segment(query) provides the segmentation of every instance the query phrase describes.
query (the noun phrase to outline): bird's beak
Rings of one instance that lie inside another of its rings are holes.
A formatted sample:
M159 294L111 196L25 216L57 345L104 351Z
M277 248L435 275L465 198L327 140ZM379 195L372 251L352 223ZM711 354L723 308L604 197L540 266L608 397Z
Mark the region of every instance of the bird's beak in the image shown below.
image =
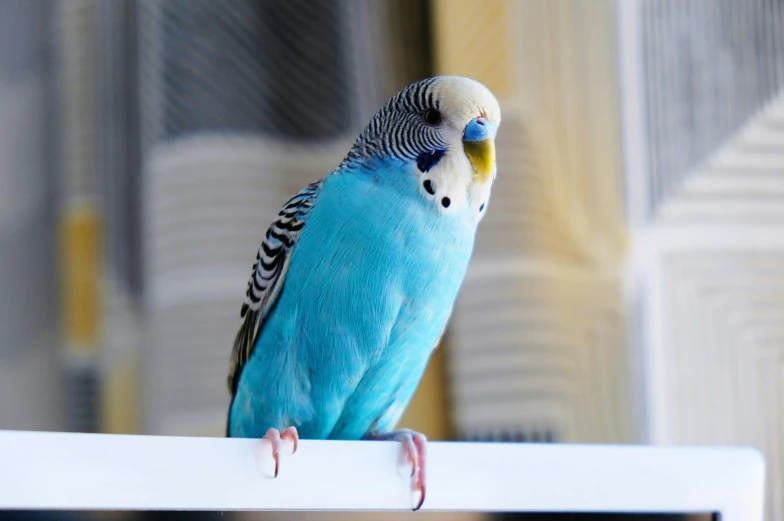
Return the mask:
M463 139L464 150L472 165L474 170L474 179L482 183L486 182L494 172L496 159L494 141L497 130L497 124L484 117L479 117L470 121L465 127Z

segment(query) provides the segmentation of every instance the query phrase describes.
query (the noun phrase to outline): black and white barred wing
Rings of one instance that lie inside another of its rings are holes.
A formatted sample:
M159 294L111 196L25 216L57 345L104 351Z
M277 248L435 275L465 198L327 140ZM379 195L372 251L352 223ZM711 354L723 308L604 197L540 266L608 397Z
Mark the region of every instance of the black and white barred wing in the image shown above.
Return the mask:
M305 218L314 204L323 183L323 179L309 185L288 201L279 213L277 218L268 229L259 249L247 286L245 298L241 310L241 324L235 338L231 357L228 384L233 396L236 392L242 369L249 358L268 314L282 291L292 252L305 225Z

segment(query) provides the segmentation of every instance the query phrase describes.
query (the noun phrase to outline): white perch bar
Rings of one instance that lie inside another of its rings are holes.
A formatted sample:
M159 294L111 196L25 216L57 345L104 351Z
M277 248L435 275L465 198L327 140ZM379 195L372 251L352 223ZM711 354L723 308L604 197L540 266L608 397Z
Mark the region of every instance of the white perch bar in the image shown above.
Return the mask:
M0 431L0 509L149 510L399 510L411 508L410 482L397 471L399 444L392 442L354 442L302 441L296 454L281 458L279 478L273 480L262 473L254 453L260 441L237 439ZM755 450L743 448L673 448L633 446L431 442L428 447L427 497L422 510L568 512L721 512L723 521L763 521L764 462Z

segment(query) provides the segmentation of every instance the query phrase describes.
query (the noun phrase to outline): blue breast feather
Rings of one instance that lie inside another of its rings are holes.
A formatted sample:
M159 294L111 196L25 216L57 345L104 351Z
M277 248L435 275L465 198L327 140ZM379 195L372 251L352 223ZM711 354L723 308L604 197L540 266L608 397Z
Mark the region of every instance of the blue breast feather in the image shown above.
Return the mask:
M345 172L327 177L294 250L284 285L242 373L229 416L229 435L236 437L262 437L270 426L280 429L295 425L303 439L361 439L367 432L385 432L394 428L411 398L448 319L469 262L473 246L476 222L469 209L442 214L419 193L415 171L401 171L401 164L364 172Z

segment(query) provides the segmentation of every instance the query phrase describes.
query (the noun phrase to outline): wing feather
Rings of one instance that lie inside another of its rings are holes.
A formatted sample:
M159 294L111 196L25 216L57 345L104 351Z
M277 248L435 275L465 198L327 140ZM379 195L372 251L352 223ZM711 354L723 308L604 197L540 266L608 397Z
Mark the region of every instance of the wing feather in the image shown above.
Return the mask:
M313 206L323 184L323 179L307 186L287 202L269 228L259 248L246 291L240 314L241 322L235 338L231 356L228 380L228 386L233 398L236 393L242 369L251 355L265 321L276 302L284 285L285 277L289 267L291 255L305 226L307 215Z

